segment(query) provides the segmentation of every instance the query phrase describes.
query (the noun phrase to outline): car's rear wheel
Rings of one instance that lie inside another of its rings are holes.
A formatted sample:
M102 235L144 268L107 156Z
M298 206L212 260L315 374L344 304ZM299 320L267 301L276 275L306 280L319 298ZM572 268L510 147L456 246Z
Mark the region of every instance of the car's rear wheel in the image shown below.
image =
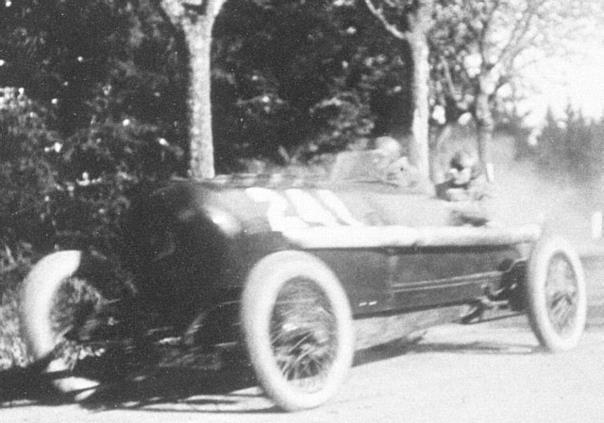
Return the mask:
M582 335L585 325L587 309L587 302L585 280L581 263L573 249L563 238L551 236L541 239L536 245L530 257L526 282L526 295L529 321L532 329L542 346L551 351L562 351L571 349L577 345Z
M93 281L95 272L101 272L106 264L101 258L90 256L79 251L64 251L51 254L43 258L35 265L27 276L22 285L20 314L22 335L30 353L35 360L46 360L48 364L45 370L54 385L59 391L73 395L77 399L83 399L93 393L99 385L99 376L103 371L96 366L89 366L93 362L98 362L100 357L107 353L107 344L93 342L85 343L77 338L83 331L94 331L95 315L108 301ZM102 319L110 319L107 315Z
M241 315L244 339L254 371L260 384L271 399L282 409L290 411L315 407L323 403L333 396L345 378L351 365L354 351L354 334L351 312L347 296L337 278L323 262L310 254L294 251L282 251L267 256L256 264L247 279L242 296Z

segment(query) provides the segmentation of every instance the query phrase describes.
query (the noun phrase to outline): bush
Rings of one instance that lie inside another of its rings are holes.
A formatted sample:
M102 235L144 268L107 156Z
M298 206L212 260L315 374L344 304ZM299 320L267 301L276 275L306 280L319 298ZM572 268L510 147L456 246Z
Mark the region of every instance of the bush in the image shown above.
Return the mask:
M12 288L4 290L0 293L0 318L2 322L0 326L0 370L7 369L16 366L25 366L31 361L27 354L25 346L20 336L19 329L18 306L18 291L14 286ZM0 279L7 275L0 273Z
M57 173L50 157L47 153L58 141L56 133L47 129L44 118L47 112L25 96L22 90L4 90L3 100L0 106L0 257L4 260L12 260L5 253L11 251L18 255L25 254L29 244L43 245L49 236L49 228L52 224L49 212L49 195L55 190Z

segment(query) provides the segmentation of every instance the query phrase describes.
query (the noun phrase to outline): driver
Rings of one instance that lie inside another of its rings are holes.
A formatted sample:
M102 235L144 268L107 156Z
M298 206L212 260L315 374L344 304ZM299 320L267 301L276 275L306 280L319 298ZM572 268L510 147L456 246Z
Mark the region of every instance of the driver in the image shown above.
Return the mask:
M492 197L489 185L482 174L474 157L465 151L459 151L454 154L450 161L450 167L448 172L449 178L445 181L436 185L436 196L441 199L452 202L458 203L452 207L451 219L453 225L462 225L469 224L475 226L479 226L487 224L490 220L484 201Z

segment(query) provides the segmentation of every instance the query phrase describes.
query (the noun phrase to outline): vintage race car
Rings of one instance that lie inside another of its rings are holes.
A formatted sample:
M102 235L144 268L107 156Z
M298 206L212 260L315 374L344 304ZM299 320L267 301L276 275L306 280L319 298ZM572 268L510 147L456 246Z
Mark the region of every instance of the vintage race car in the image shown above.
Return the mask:
M503 309L502 313L527 312L530 324L541 345L554 352L576 346L586 323L586 294L583 272L578 257L567 243L557 237L543 236L540 225L502 226L498 224L451 226L451 204L408 186L394 184L366 175L371 159L357 154L337 159L332 177L320 179L289 177L281 175L223 176L207 181L174 180L135 203L125 223L126 251L122 264L132 272L135 301L125 308L156 316L147 324L130 324L134 331L150 333L149 326L163 327L162 336L181 337L183 344L211 348L239 346L245 350L258 381L268 396L283 410L296 410L318 406L335 394L351 365L355 348L354 321L358 319L467 305L468 313L457 317L457 322L478 322L486 309ZM99 384L92 376L75 372L73 356L65 359L65 344L87 347L89 328L112 324L125 318L106 318L105 306L116 304L103 298L108 266L98 257L77 251L60 251L42 259L27 276L22 289L22 320L24 337L34 358L49 360L48 372L61 371L54 384L65 392L89 392ZM61 306L61 297L69 297L69 307ZM85 295L78 291L82 286L92 286Z

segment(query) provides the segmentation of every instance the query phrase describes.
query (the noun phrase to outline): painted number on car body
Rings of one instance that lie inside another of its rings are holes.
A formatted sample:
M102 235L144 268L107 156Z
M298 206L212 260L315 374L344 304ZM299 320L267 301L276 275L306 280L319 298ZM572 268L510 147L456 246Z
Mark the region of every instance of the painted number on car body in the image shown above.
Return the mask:
M271 189L260 187L246 188L246 193L255 203L267 203L266 216L272 230L279 231L287 229L306 227L311 225L328 226L338 226L342 225L359 226L364 224L355 219L344 203L332 192L328 190L317 190L312 193L299 189L288 189L282 193ZM287 212L292 209L296 215Z

